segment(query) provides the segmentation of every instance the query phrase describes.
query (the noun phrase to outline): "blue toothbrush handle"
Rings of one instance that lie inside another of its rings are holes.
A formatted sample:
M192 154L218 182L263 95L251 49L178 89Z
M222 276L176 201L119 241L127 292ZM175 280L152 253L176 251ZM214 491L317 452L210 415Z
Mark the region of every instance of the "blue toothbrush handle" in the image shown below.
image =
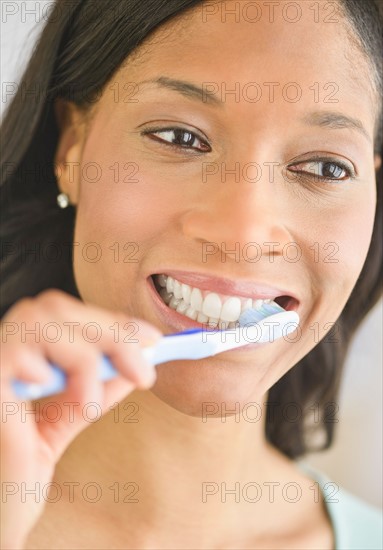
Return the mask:
M217 353L217 346L215 342L200 336L204 334L204 329L197 328L178 333L163 336L154 346L142 348L143 355L148 362L157 365L165 362L184 359L195 360L207 357ZM62 392L66 388L67 380L66 374L56 365L51 365L52 371L52 379L47 383L42 385L14 380L12 386L15 395L23 399L37 399ZM277 305L271 307L267 304L263 308L262 312L250 310L241 315L240 321L242 327L250 326L281 312L287 313ZM102 356L99 368L99 380L106 381L116 376L117 372L107 356ZM222 351L236 347L232 345L228 347L218 347Z
M16 380L13 380L11 384L14 392L17 397L30 400L34 399L38 399L59 393L65 390L67 383L67 377L64 371L54 364L50 364L52 376L48 383L42 384L38 384ZM175 339L181 336L201 333L201 329L191 329L183 332L164 336L161 340L159 345L148 347L142 349L143 355L146 360L154 365L180 357L182 358L182 353L180 353L179 346L174 346ZM99 380L104 381L110 380L118 374L107 356L102 356L99 368ZM187 351L186 357L190 356L190 351Z
M51 379L46 384L38 384L14 380L12 382L12 388L16 396L22 399L38 399L59 393L65 390L67 383L67 377L64 371L54 364L51 364ZM117 375L117 371L106 356L102 356L99 369L99 380L106 381L112 379Z

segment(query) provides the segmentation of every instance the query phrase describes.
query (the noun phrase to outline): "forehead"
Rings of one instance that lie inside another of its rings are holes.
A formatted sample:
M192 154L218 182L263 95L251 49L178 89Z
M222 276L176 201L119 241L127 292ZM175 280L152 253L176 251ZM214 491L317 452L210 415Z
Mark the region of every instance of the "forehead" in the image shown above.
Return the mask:
M348 108L350 114L363 116L368 124L374 125L376 100L370 67L359 47L355 35L350 41L351 25L338 8L332 12L325 6L337 6L336 2L309 2L305 0L296 2L237 2L231 1L202 3L160 26L127 60L120 72L123 78L136 82L164 75L200 84L209 82L223 84L230 90L238 83L243 86L253 82L281 89L288 83L295 83L308 93L295 107L305 108L305 97L312 103L315 99L315 86L328 92L330 107L340 106ZM330 95L337 88L335 96Z
M241 76L254 77L265 70L270 74L282 75L292 70L298 74L313 69L333 78L350 76L358 81L361 73L368 70L367 65L360 51L355 45L355 40L349 40L351 25L338 8L328 21L328 14L324 9L328 4L336 6L336 2L321 2L311 3L306 0L298 2L237 2L225 0L214 4L204 2L160 26L137 51L135 57L140 65L153 62L172 63L173 68L184 69L186 60L188 65L210 73L217 71L228 79L233 77L233 61L235 61L235 73ZM258 6L259 21L250 16L252 6ZM323 9L317 13L313 10L314 3ZM290 6L289 11L279 7L282 3L283 7ZM300 11L292 9L294 4ZM275 3L274 10L269 6ZM272 60L273 65L267 64Z

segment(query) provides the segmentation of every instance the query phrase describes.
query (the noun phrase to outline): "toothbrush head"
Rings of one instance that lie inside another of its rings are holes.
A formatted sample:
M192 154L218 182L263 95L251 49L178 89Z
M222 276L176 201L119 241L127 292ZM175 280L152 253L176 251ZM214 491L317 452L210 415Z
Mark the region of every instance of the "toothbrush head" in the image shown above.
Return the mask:
M287 311L280 306L274 302L273 304L263 304L261 308L259 309L250 308L245 310L240 316L238 321L240 327L250 326L262 320L271 315Z

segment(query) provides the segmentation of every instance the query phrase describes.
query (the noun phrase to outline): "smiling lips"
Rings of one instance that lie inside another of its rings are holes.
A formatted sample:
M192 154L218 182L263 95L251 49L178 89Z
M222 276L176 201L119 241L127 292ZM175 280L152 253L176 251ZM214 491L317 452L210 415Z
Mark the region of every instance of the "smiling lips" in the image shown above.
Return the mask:
M168 307L189 318L200 323L205 323L214 328L224 329L237 327L239 316L245 311L252 308L259 310L266 303L275 303L286 309L295 309L299 302L291 296L274 294L273 298L269 297L246 297L235 295L228 295L214 292L184 283L169 275L164 274L152 275L155 286L162 299ZM265 294L271 296L270 290ZM257 295L254 290L253 296Z

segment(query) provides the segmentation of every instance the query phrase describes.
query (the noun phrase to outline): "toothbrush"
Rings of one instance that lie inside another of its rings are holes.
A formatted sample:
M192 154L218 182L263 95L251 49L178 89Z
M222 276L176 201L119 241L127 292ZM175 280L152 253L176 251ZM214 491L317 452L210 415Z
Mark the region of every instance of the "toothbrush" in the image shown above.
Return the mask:
M299 316L295 311L286 311L276 303L272 304L263 304L259 310L252 309L244 310L239 319L239 328L222 330L203 327L163 336L154 346L143 348L142 352L146 360L155 365L170 361L183 359L190 360L197 360L252 343L257 343L271 342L294 331L299 323ZM17 397L24 399L37 399L58 393L64 390L66 386L66 374L56 365L51 364L52 378L48 383L42 384L28 383L17 380L12 380L12 388ZM114 378L118 373L107 356L103 356L100 363L99 380L106 381Z

